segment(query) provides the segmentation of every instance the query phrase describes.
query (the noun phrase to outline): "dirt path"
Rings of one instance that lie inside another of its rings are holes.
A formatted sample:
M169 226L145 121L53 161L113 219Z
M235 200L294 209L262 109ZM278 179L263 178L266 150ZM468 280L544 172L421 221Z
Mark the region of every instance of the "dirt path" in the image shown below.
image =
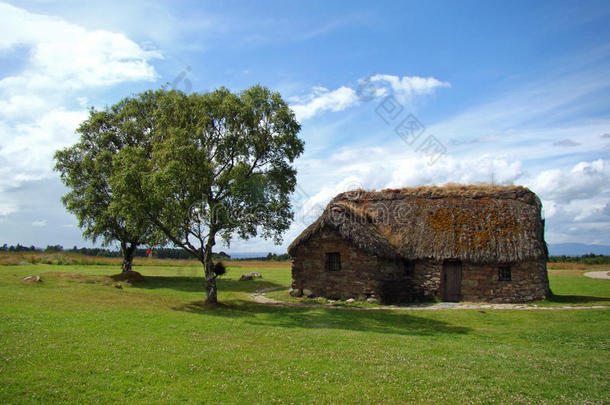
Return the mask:
M597 279L610 279L610 272L608 271L593 271L595 272L590 272L584 273L584 276L587 277Z
M432 310L459 309L501 309L524 310L571 310L594 309L608 309L610 306L606 305L584 306L558 306L546 307L533 305L517 304L502 304L480 303L451 303L447 302L428 304L416 304L407 306L381 305L377 307L357 307L328 304L310 304L287 302L275 300L265 296L266 293L274 290L285 289L285 287L269 287L255 292L251 294L251 298L256 302L260 304L302 308L330 308L350 310Z

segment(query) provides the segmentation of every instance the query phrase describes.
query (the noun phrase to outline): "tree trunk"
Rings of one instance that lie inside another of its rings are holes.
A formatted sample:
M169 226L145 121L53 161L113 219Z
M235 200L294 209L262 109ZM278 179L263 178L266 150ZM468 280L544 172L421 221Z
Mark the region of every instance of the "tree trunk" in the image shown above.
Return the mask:
M132 265L135 251L137 245L133 243L129 245L125 242L121 242L121 247L123 259L122 264L122 273L132 271Z
M206 244L204 252L203 264L204 266L206 286L206 302L215 304L217 301L217 293L216 276L213 270L212 249L215 244L215 239L214 235L210 235Z

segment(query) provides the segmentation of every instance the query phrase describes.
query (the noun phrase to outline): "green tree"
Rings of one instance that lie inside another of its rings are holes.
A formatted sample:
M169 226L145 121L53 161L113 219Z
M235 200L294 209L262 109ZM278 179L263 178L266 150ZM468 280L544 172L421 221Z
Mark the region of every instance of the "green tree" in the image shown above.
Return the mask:
M102 111L90 110L88 119L83 122L76 131L80 134L80 141L71 147L55 152L55 170L60 172L61 179L70 191L62 197L62 201L68 211L76 215L84 237L94 242L100 238L105 246L116 241L120 243L123 259L122 272L131 271L134 254L138 245L145 244L153 245L163 242L162 233L158 232L144 213L133 213L128 216L117 215L117 211L110 208L116 203L115 194L108 180L113 174L113 160L121 149L127 147L137 147L150 154L152 150L151 140L156 126L157 99L166 92L161 90L155 92L149 91L134 97L129 97Z
M296 171L291 163L303 152L304 144L298 137L300 126L291 110L279 94L257 84L236 95L224 87L208 93L192 93L187 95L177 91L168 91L159 103L158 122L152 154L145 149L136 145L122 149L117 156L111 184L121 197L114 206L117 213L127 218L135 212L147 212L150 219L175 245L183 248L200 261L204 267L206 286L206 302L217 303L216 275L212 261L212 250L219 236L228 245L234 235L245 239L259 235L280 242L282 233L288 229L293 217L290 198L296 184Z

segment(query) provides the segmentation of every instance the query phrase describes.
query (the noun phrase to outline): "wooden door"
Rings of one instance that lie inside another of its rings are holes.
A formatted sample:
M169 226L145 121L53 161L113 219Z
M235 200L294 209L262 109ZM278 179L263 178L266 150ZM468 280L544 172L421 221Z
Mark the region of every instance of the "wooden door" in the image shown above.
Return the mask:
M454 261L443 262L443 266L441 278L441 284L442 300L445 301L456 302L461 300L461 289L462 267L462 262Z

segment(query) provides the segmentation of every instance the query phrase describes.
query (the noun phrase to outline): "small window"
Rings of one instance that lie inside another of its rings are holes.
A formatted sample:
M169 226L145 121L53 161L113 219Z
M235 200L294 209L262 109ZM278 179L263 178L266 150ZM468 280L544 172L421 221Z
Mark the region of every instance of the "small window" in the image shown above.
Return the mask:
M402 262L404 274L406 276L412 276L414 272L415 265L413 261L409 260L403 260Z
M511 281L512 278L511 269L509 266L504 266L499 268L499 281Z
M329 271L337 271L341 270L341 268L340 253L334 252L332 253L326 253L326 270Z

